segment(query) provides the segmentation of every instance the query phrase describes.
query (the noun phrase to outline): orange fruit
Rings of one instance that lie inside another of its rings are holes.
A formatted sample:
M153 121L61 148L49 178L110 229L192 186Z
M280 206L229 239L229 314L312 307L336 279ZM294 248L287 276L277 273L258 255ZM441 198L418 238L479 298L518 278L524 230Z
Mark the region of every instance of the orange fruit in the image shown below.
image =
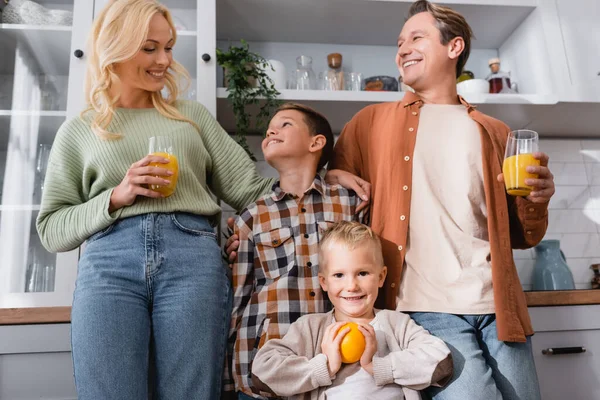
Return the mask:
M338 332L349 326L350 330L344 337L340 345L340 351L343 364L344 363L354 363L359 361L366 347L366 342L363 334L358 328L358 323L350 322L343 325L338 331Z

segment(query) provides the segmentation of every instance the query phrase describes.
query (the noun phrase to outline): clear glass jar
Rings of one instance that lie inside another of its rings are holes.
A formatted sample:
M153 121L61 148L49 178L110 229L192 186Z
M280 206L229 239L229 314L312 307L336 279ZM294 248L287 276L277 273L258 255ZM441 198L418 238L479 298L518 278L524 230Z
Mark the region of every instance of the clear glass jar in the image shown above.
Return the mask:
M296 58L297 66L295 77L295 89L300 90L315 90L317 87L317 82L315 73L312 68L312 57L302 55Z

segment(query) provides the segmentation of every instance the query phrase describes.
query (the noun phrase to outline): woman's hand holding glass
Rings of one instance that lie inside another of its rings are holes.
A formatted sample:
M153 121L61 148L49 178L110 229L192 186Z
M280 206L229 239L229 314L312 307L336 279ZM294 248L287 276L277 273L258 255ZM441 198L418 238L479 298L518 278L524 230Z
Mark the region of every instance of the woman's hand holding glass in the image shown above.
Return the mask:
M151 185L167 186L171 182L169 178L174 174L169 169L148 165L151 164L168 164L170 161L166 158L154 155L147 155L142 159L131 165L122 181L113 191L110 198L109 212L112 212L123 207L132 205L138 196L157 198L166 197L159 192L148 188Z

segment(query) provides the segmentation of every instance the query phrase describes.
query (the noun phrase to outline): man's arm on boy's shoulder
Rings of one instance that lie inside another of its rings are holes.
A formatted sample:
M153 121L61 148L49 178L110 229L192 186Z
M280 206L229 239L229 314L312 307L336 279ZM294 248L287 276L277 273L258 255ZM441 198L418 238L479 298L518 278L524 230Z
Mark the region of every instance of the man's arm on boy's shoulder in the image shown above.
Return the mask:
M301 318L291 325L286 335L280 339L272 339L266 342L255 356L252 366L253 383L257 388L274 393L279 396L291 396L312 391L324 386L332 385L327 363L327 357L323 354L316 354L320 343L310 343L311 337L318 337L317 333L309 336L310 326L307 318Z
M442 340L432 335L427 330L416 324L407 314L397 313L397 319L394 324L394 336L402 349L391 353L384 357L373 357L373 364L374 377L377 385L383 385L393 383L416 390L421 390L429 386L443 386L452 378L453 365L450 351Z

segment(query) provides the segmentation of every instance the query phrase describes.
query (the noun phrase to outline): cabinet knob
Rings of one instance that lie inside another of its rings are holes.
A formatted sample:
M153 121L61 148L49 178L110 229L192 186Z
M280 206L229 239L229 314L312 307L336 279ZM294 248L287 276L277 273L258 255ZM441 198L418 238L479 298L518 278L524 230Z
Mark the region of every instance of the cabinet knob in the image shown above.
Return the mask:
M568 347L550 348L544 349L542 350L542 354L547 355L554 355L575 354L584 353L586 352L586 348L582 346L578 347Z
M204 62L209 62L211 60L211 56L207 53L203 53L201 57Z
M77 58L82 58L84 54L84 52L82 50L78 49L74 51L74 56Z

